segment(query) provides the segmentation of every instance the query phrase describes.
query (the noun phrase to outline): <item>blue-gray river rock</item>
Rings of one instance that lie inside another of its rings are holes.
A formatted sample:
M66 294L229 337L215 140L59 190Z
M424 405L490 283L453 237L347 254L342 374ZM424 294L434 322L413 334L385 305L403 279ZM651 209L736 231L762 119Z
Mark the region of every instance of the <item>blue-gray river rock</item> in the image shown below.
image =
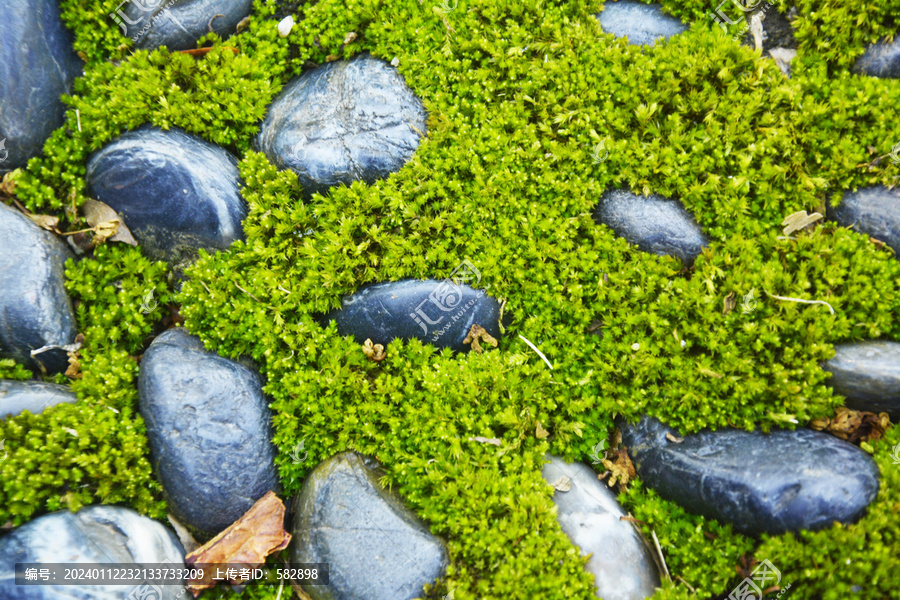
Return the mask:
M597 480L597 473L582 463L567 463L560 458L551 455L542 470L542 477L552 485L565 477L571 488L567 491L555 491L553 499L558 511L558 521L562 529L584 555L592 554L585 568L594 575L597 595L604 600L640 600L652 596L660 584L660 572L653 553L644 537L633 523L619 518L627 515L608 486Z
M877 494L879 470L871 457L859 448L828 434L807 429L775 430L767 434L737 430L704 431L684 437L681 444L666 439L666 432L678 437L678 433L654 419L645 417L637 424L622 424L623 443L628 449L640 478L662 496L693 512L733 525L736 530L750 535L777 534L830 527L834 521L849 523L859 518Z
M652 45L659 39L667 39L689 29L679 19L663 13L659 4L647 4L635 1L625 0L621 0L614 2L605 2L603 11L597 15L603 30L618 37L627 37L630 45Z
M274 464L275 450L272 444L271 415L259 375L244 365L221 357L204 349L201 341L180 327L164 332L153 341L142 359L138 386L140 411L146 422L151 457L173 514L203 541L212 537L241 517L266 491L279 491L279 482Z
M177 129L166 130L145 126L123 135L91 156L87 166L87 178L90 196L107 204L119 213L148 257L180 266L196 257L198 249L227 250L234 241L243 238L242 222L248 210L240 196L240 178L236 158L222 148Z
M883 186L874 186L853 192L845 192L841 202L837 207L829 205L827 209L827 216L839 224L882 241L900 255L900 188L889 189Z
M602 196L594 214L596 220L610 227L617 235L638 246L640 250L660 255L670 255L681 259L686 265L690 265L708 243L701 229L692 216L679 201L662 197L658 195L642 196L623 189L615 189L606 191Z
M327 563L329 567L329 585L303 585L303 591L314 600L409 600L423 597L423 585L432 583L443 574L448 564L448 555L443 543L429 532L428 527L394 494L380 485L379 480L383 474L377 462L349 451L334 456L320 464L311 472L293 503L295 514L291 531L293 537L290 549L291 563Z
M0 598L7 600L134 600L138 598L151 598L155 600L186 600L181 585L15 585L14 563L40 562L45 563L113 563L124 566L135 564L171 565L171 568L184 568L184 550L175 535L160 523L123 507L107 505L85 507L76 513L65 510L41 516L23 525L0 539Z
M68 386L54 384L37 381L22 381L0 380L0 419L15 416L26 410L33 414L38 414L49 407L64 403L75 403L78 399Z
M884 40L869 46L864 54L858 58L853 67L853 72L859 74L882 78L900 78L900 31L891 42Z
M61 349L51 349L32 356L31 352L46 347L72 344L77 334L75 317L71 302L64 289L64 266L71 253L53 234L42 229L26 216L0 202L0 358L10 358L40 373L42 367L49 373L64 372L68 365L67 352Z
M154 49L165 45L171 51L194 49L198 39L213 31L224 39L234 33L238 23L251 12L252 0L165 0L132 0L118 7L110 16L124 35L133 40L136 48Z
M464 284L458 285L451 279L439 280L406 280L369 285L342 299L342 306L328 315L327 319L336 321L339 335L352 335L360 344L371 338L373 344L386 344L395 339L419 339L440 348L449 348L455 351L467 351L472 347L463 343L473 324L478 324L497 340L501 337L499 326L500 304L481 290L476 290Z
M57 0L11 0L3 3L0 19L0 104L0 174L25 165L28 159L40 154L44 143L53 131L63 125L66 107L60 99L61 95L71 93L73 80L81 75L83 64L72 47L73 36L61 22Z
M900 419L900 343L896 342L875 340L855 343L840 344L835 346L835 356L824 364L824 368L832 374L829 384L833 387L835 393L846 397L845 403L848 408L878 413L887 412L893 421Z
M381 60L363 54L351 60L334 61L318 67L291 81L270 106L257 140L258 147L277 167L294 169L307 193L325 193L331 186L361 181L370 184L400 169L412 156L426 132L426 112L422 103L409 88L395 68Z

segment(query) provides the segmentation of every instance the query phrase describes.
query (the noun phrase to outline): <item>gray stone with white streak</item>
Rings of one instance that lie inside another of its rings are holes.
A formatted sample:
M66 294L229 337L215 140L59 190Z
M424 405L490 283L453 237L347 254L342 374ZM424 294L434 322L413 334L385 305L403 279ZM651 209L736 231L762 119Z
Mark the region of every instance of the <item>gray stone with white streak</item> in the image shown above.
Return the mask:
M824 364L824 368L833 374L829 382L835 393L846 397L846 406L852 409L878 413L887 412L895 422L900 416L900 343L888 341L869 341L835 345L835 356Z

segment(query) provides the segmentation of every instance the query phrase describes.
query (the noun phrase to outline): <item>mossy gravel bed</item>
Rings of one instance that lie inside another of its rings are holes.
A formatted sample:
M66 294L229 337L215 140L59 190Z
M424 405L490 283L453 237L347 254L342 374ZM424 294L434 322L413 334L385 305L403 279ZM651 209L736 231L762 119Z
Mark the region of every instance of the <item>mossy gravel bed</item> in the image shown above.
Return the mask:
M135 385L141 353L176 306L191 331L222 356L253 358L268 382L285 496L295 493L315 463L347 448L375 456L387 469L386 481L448 544L451 566L425 597L467 599L593 598L593 583L577 550L557 525L551 489L539 473L546 452L590 463L592 448L614 432L614 419L653 415L689 434L704 427L793 428L833 414L843 399L832 394L821 366L837 342L880 338L900 341L900 262L889 249L832 222L788 237L781 232L784 216L839 201L843 190L900 183L900 165L874 160L900 141L900 81L850 75L849 66L869 42L898 31L900 2L797 1L799 54L787 79L775 64L713 26L707 1L663 2L664 9L692 24L688 32L650 47L630 46L599 28L600 2L533 0L348 0L279 5L257 0L248 29L224 41L208 36L213 49L202 58L165 51L134 51L109 16L118 1L64 0L60 5L87 65L68 102L67 123L15 179L17 198L31 211L59 216L66 230L81 229L86 157L120 134L145 123L182 128L238 154L248 210L244 239L225 253L203 254L178 292L174 275L130 246L108 243L65 272L84 338L79 378L69 381L81 401L0 421L7 457L0 465L0 521L21 524L45 512L100 503L122 504L164 521L167 507L151 466ZM884 440L864 445L881 468L880 492L860 522L815 532L751 538L677 507L635 481L619 499L649 533L655 531L672 577L653 598L707 598L729 592L742 578L737 569L743 555L772 561L792 587L782 598L900 598L900 467L890 458L900 430L892 427ZM308 198L292 171L279 171L251 145L267 107L289 79L320 63L365 52L392 62L428 110L428 128L411 162L374 186L357 183ZM382 362L369 361L357 343L314 319L367 282L447 277L465 258L478 267L489 294L502 301L509 324L498 349L459 355L415 341L390 343ZM617 186L679 198L709 236L710 244L688 270L677 259L642 253L591 218L602 192ZM757 310L722 314L723 299L755 290ZM292 11L297 23L287 39L277 36L278 19ZM0 378L29 378L30 372L0 360ZM248 588L242 598L275 598L276 587ZM303 439L310 460L295 465L288 453ZM825 300L834 308L782 301L771 296ZM520 339L519 333L543 350L552 370ZM467 441L474 435L502 439L503 447ZM609 155L598 161L593 150L602 142ZM140 310L151 291L155 309ZM205 598L232 596L219 589Z

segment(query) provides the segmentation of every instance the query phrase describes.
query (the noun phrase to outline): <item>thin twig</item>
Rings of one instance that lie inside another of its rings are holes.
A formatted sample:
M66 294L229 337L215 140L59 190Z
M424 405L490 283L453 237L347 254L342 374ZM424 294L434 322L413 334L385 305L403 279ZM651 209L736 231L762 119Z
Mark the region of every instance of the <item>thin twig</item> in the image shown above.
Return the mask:
M809 304L821 304L827 306L832 314L836 314L833 308L828 302L819 300L807 300L789 297L785 297L772 294L767 291L766 290L766 294L773 298L780 300L786 301L790 301Z
M76 110L77 128L79 132L82 132L82 129L80 119L80 113L79 109L76 108Z
M664 556L662 552L660 544L654 530L651 529L651 533L656 549L661 560L665 576L667 580L672 580L666 564Z
M688 588L692 593L696 594L696 592L694 588L685 580L680 576L676 574L676 579L680 580L684 585L688 587Z
M243 288L238 284L235 281L234 284L237 288L245 293L258 302L261 303L261 301L252 294Z
M519 333L519 337L539 355L552 371L553 367L552 365L544 354L531 342Z
M280 600L284 584L284 580L282 577L279 587L277 595L275 600Z

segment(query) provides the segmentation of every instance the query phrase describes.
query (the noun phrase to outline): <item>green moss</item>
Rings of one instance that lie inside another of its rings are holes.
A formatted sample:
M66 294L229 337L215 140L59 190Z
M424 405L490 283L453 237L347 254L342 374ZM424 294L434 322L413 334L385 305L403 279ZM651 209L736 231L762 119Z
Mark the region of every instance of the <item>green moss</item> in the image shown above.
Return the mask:
M615 418L652 414L688 432L705 427L799 427L839 406L818 366L841 340L900 337L900 262L860 234L829 225L784 238L782 218L798 210L819 211L845 189L897 182L898 167L883 159L866 166L900 140L900 123L891 117L900 97L900 83L832 73L835 60L808 38L791 79L705 21L670 41L641 50L602 32L595 18L600 2L462 0L452 12L414 0L324 0L300 5L290 37L277 37L274 4L258 1L249 29L222 44L201 60L168 51L136 52L117 64L100 61L117 52L104 12L64 10L90 63L70 102L66 124L17 178L19 196L31 210L54 212L75 229L87 156L122 132L147 122L183 128L238 153L248 215L244 239L226 253L202 254L177 298L190 330L225 357L250 356L260 363L273 404L279 471L287 494L294 493L317 462L346 448L373 454L386 466L388 483L449 543L451 567L427 594L434 599L454 589L455 598L591 598L594 590L581 558L556 525L550 489L538 475L546 451L581 460L610 432ZM2 425L10 450L0 504L20 520L53 507L102 501L126 503L154 516L161 515L160 489L150 473L142 420L135 413L135 360L161 315L140 311L148 292L160 308L171 299L166 271L129 248L108 246L66 271L85 342L78 404L9 420ZM350 57L364 51L392 60L429 111L428 133L405 168L372 186L357 183L306 199L293 172L280 172L250 147L266 107L288 78L331 56ZM703 598L732 589L738 557L748 552L774 562L797 598L847 594L863 571L825 567L846 559L877 576L872 589L887 597L892 548L897 548L897 524L889 518L899 496L887 458L894 431L875 453L885 479L878 497L860 524L809 534L751 539L683 510L636 483L622 501L658 537L674 576L658 597ZM447 276L465 258L484 274L479 286L505 303L511 323L497 351L455 356L415 341L391 343L383 363L368 361L357 344L313 320L366 282ZM590 218L601 193L616 186L680 197L711 239L691 271L674 259L641 253ZM696 2L666 3L672 13L701 20L715 7ZM289 453L303 440L308 460L295 465ZM554 367L551 371L518 335L536 343ZM826 301L832 308L780 300L774 296ZM753 289L756 307L745 314L739 302ZM245 596L272 599L274 587L246 592ZM500 438L501 448L468 440L477 436ZM610 156L599 163L591 155L602 141ZM722 303L733 294L738 306L726 315ZM79 438L51 426L57 422L80 433ZM101 490L100 475L117 465ZM537 439L538 422L551 435ZM107 29L87 30L105 18ZM9 364L2 373L25 374Z

